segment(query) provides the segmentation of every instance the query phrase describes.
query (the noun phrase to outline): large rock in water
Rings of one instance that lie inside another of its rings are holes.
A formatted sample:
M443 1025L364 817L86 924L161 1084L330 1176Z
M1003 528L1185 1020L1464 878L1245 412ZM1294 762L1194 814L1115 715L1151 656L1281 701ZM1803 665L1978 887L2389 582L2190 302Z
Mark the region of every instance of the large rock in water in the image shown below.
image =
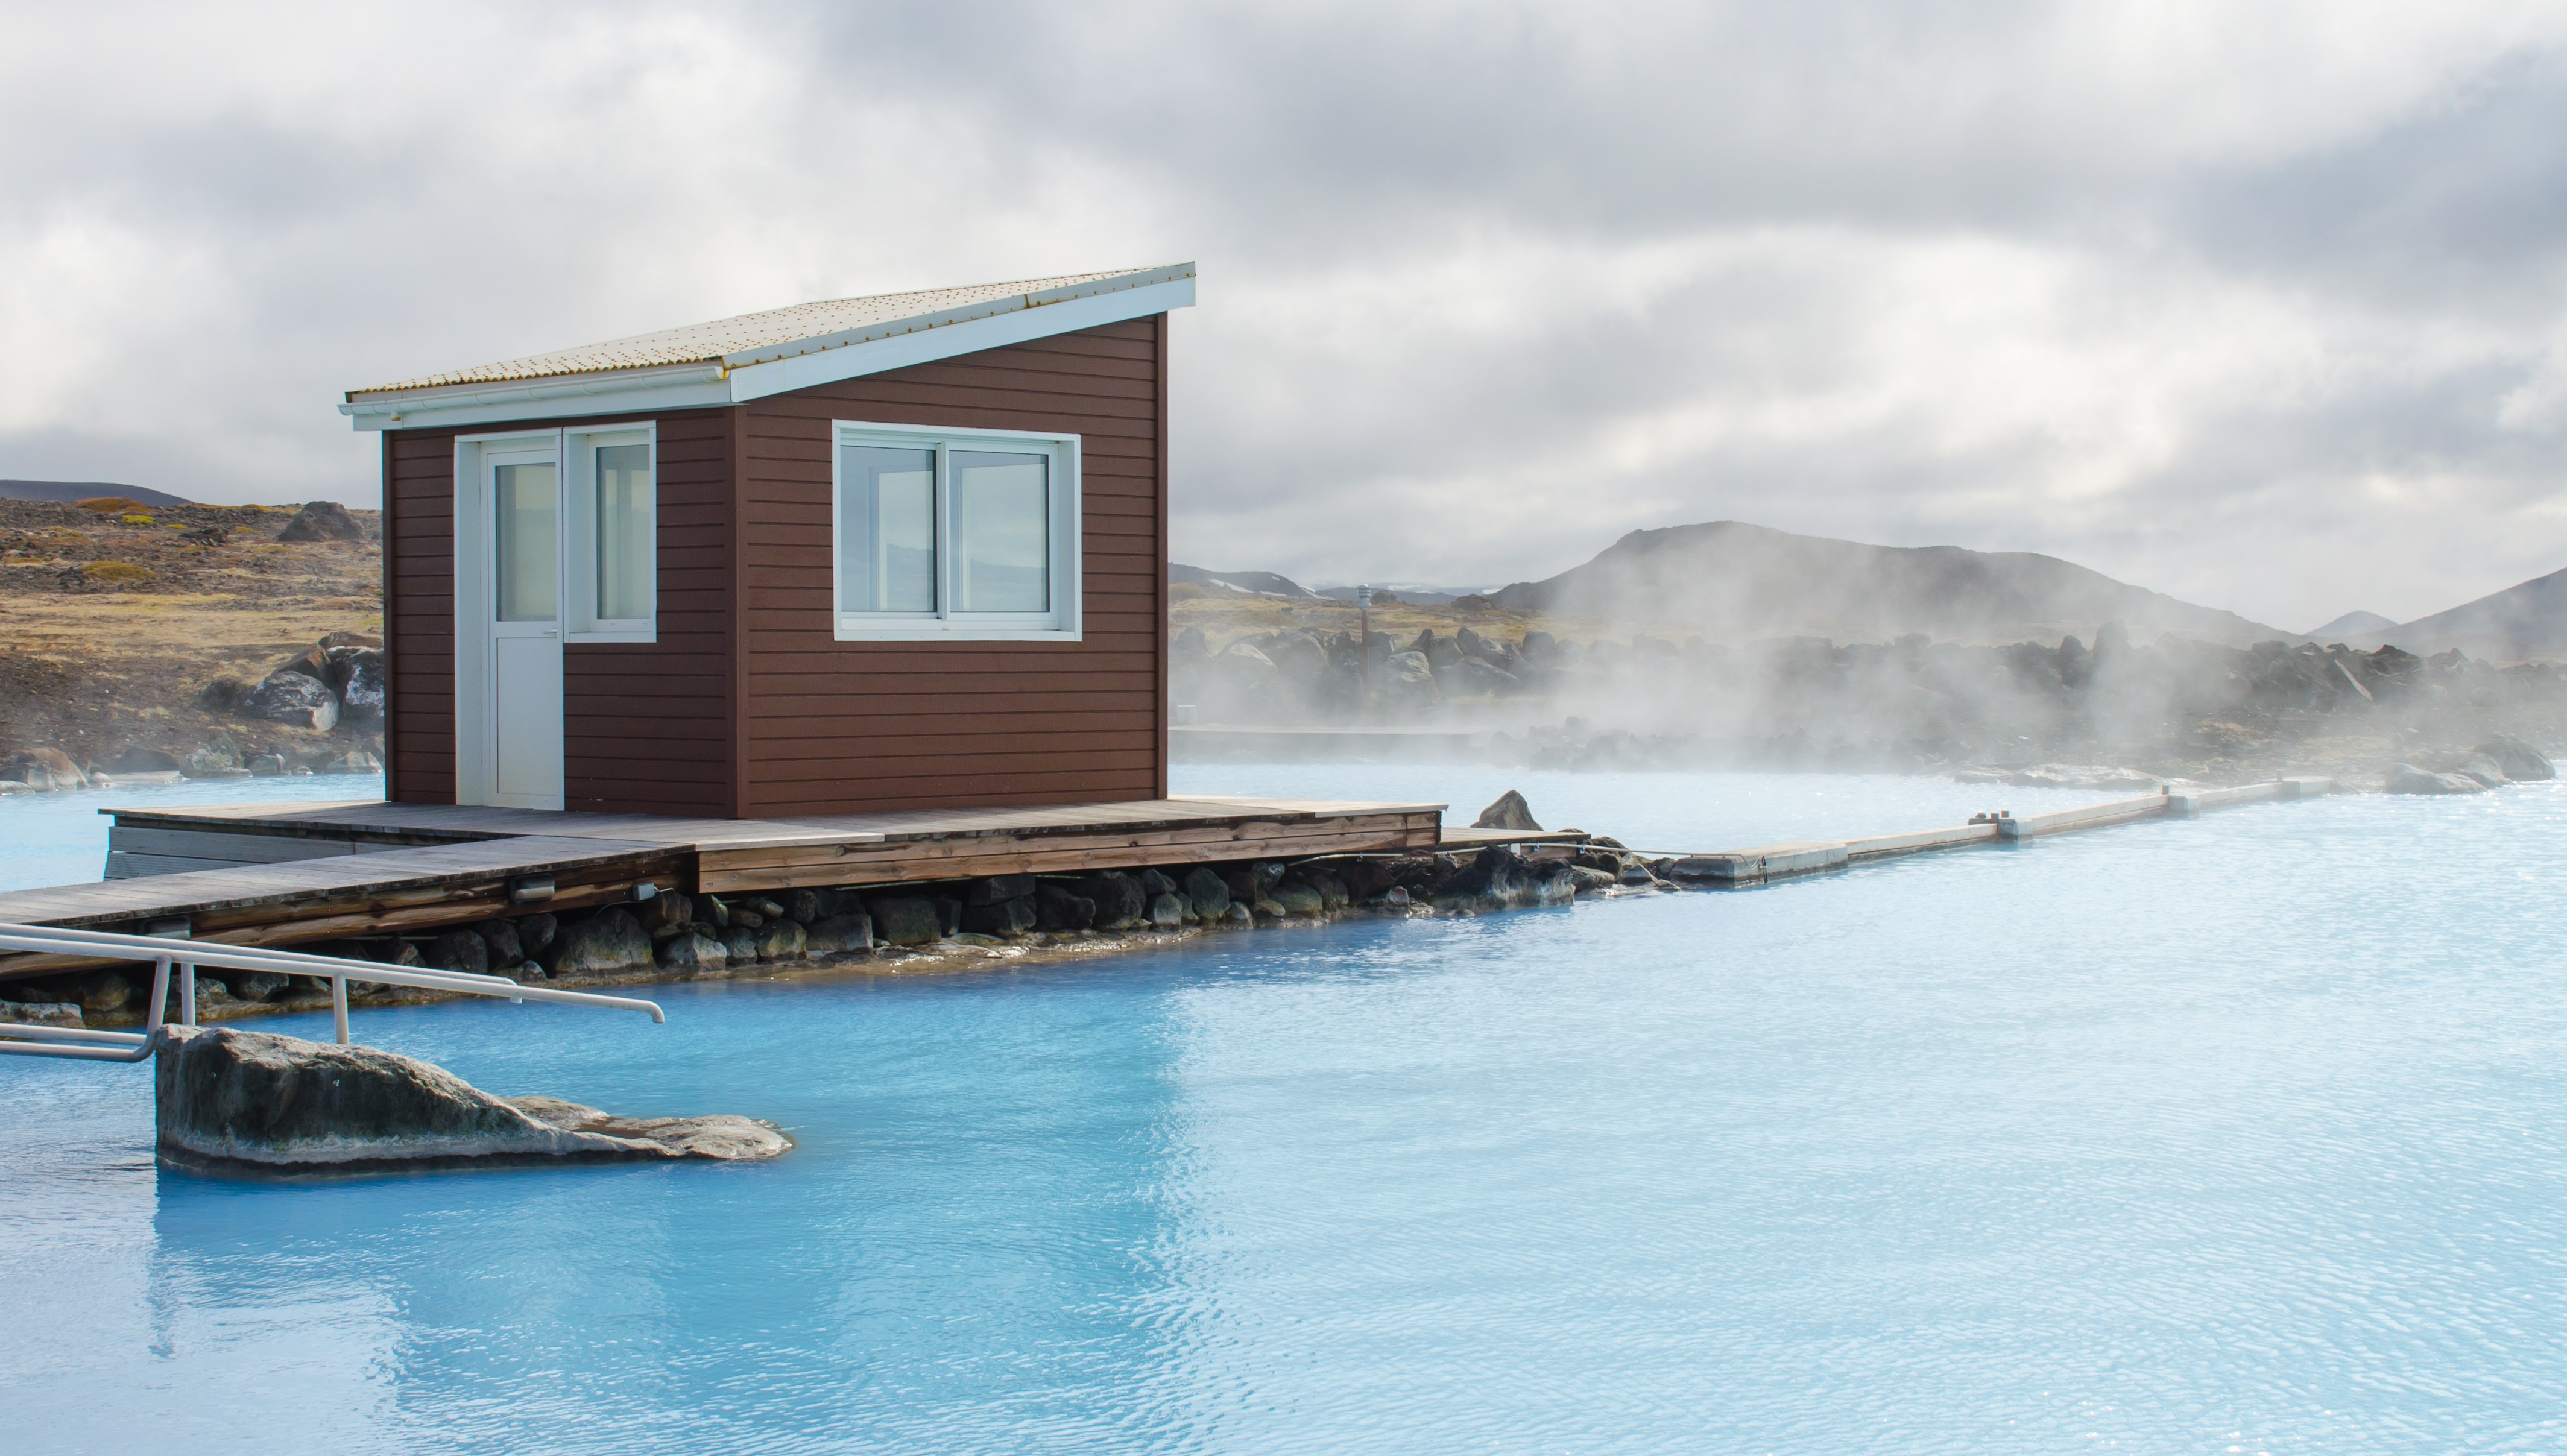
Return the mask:
M260 683L241 701L239 712L252 719L326 730L338 725L341 704L327 684L300 671L279 671Z
M2476 746L2473 752L2488 758L2497 764L2506 778L2515 781L2531 781L2553 779L2556 775L2555 766L2549 757L2520 738L2507 733L2497 733Z
M2460 794L2482 792L2488 787L2476 779L2459 773L2429 771L2411 764L2401 763L2393 766L2387 775L2386 790L2394 794Z
M771 1124L743 1117L624 1118L545 1096L504 1099L476 1089L437 1066L370 1047L333 1045L237 1029L168 1027L162 1029L155 1076L159 1156L176 1165L306 1172L400 1167L693 1159L759 1160L779 1156L791 1142Z
M1533 817L1528 802L1520 791L1509 789L1481 812L1472 827L1524 832L1542 832L1542 827Z

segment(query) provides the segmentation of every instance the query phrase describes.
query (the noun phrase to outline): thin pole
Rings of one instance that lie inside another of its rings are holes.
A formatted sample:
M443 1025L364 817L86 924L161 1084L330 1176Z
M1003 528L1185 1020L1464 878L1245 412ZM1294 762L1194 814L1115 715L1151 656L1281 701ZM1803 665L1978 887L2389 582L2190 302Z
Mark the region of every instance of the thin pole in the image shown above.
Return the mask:
M337 1043L344 1045L350 1043L348 995L346 978L334 975L331 980L334 1019Z
M180 964L176 968L179 979L180 1023L192 1027L197 1023L194 967L190 964Z

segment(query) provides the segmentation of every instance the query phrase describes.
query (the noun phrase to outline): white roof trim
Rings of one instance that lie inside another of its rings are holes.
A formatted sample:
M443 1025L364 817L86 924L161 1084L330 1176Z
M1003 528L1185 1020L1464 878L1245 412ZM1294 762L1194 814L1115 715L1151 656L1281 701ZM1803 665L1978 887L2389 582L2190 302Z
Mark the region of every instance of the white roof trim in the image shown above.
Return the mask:
M1104 278L732 354L714 362L614 369L512 382L354 392L339 408L357 431L415 429L726 406L772 395L1190 307L1195 301L1195 266L1191 263Z

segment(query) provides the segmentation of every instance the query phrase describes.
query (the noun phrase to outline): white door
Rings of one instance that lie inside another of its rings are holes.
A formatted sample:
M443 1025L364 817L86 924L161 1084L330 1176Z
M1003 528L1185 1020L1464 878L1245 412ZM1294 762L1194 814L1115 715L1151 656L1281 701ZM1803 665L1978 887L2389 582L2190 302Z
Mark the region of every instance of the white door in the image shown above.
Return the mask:
M489 503L490 585L483 616L487 632L488 704L485 738L491 805L558 810L564 805L563 737L562 497L558 448L538 451L493 450L485 455L485 500Z

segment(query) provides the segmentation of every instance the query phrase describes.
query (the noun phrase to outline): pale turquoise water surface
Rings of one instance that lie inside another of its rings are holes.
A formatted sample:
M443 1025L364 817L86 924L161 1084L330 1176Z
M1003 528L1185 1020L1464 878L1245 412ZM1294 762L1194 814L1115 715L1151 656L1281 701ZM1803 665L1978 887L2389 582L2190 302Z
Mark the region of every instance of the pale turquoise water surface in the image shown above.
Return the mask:
M190 805L380 799L385 789L382 774L252 778L19 795L0 799L0 890L97 881L104 871L110 820L99 811L106 807L169 807Z
M777 1165L418 1176L275 1188L155 1172L139 1069L0 1063L0 1376L13 1452L174 1439L204 1451L2502 1451L2567 1445L2567 793L2545 784L2459 801L2336 798L1895 863L1756 892L1643 899L1460 922L1374 923L1225 937L1079 968L935 979L667 987L668 1025L557 1009L454 1005L359 1013L360 1034L503 1091L550 1091L633 1111L738 1110L776 1118L802 1145ZM1519 780L1545 818L1716 845L1950 821L1950 809L2046 801L1914 780L1699 775L1604 777L1296 767L1193 769L1186 788L1480 801Z

